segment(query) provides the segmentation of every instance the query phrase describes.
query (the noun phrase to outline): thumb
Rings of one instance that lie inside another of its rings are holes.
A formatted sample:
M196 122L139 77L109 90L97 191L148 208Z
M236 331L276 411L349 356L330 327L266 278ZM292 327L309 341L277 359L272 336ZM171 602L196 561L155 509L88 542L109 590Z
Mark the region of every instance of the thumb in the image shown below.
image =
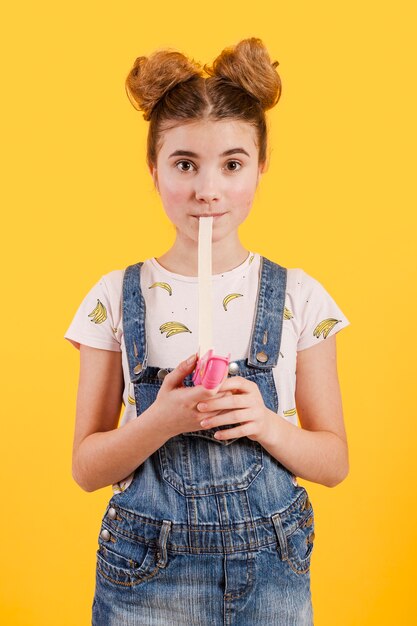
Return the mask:
M198 355L194 354L187 359L179 363L175 369L165 376L164 381L164 386L173 389L179 386L187 375L192 372L195 367L197 356Z

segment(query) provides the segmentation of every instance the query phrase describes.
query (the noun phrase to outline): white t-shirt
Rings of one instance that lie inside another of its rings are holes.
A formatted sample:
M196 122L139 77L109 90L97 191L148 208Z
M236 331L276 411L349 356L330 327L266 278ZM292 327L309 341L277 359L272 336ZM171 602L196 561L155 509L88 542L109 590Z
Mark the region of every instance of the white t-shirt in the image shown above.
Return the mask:
M146 307L145 329L148 346L148 365L174 369L182 360L199 351L198 338L198 277L184 276L167 271L153 258L148 258L141 267L141 288ZM288 268L283 326L279 359L273 373L279 401L278 414L298 426L295 401L297 351L303 350L317 344L350 324L331 296L318 281L299 268ZM124 270L115 270L102 276L83 299L65 335L76 348L83 344L96 348L121 352L125 386L123 396L124 410L120 422L120 427L136 416L133 386L130 379L123 333L122 306L122 293ZM230 360L234 361L247 358L254 319L259 277L260 254L250 252L246 260L233 270L212 276L213 318L213 346L216 353L224 355L231 354ZM130 483L132 475L112 486L114 494L124 490Z

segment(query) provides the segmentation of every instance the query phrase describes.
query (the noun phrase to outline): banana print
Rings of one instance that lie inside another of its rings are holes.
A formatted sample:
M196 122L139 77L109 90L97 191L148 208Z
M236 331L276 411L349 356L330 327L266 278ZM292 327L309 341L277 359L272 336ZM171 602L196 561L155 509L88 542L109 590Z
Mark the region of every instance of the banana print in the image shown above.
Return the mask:
M324 340L337 323L343 320L338 320L334 318L328 318L321 321L316 327L312 334L318 338L322 332Z
M121 481L117 483L114 483L112 486L113 494L121 493L121 492L125 491L127 483L127 481Z
M128 402L130 405L134 405L136 404L134 390L133 383L130 382L129 384L128 397Z
M94 324L100 324L104 322L107 318L107 312L105 306L101 303L99 299L97 299L97 304L93 311L87 316L93 318L89 321L96 323Z
M227 306L230 301L236 298L241 297L244 295L242 294L237 293L233 293L228 295L223 299L223 307L226 312L227 310Z
M251 255L251 256L249 260L249 265L252 263L255 257L255 255Z
M283 415L286 417L290 416L294 416L296 413L296 408L293 408L286 411L284 411Z
M148 288L150 289L156 287L160 287L168 291L168 292L171 297L172 293L172 289L170 285L168 283L164 282L155 282Z
M293 314L289 308L285 307L284 308L284 320L288 320L293 318L294 317Z
M163 324L159 327L161 334L166 332L166 338L170 337L170 336L178 334L178 333L187 332L191 333L192 331L188 329L185 325L179 322L174 321L172 322L167 322Z

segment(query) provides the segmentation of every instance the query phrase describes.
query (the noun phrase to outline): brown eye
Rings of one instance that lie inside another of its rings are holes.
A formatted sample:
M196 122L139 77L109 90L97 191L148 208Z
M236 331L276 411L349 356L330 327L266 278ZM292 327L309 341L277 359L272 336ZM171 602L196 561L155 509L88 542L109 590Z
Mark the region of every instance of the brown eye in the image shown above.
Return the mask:
M227 163L227 166L231 166L232 165L237 167L228 168L230 172L231 171L237 171L240 169L241 165L238 161L232 160Z
M194 167L192 163L190 161L182 160L183 161L179 161L176 163L176 167L178 167L180 165L184 165ZM181 167L180 166L179 170L183 172L187 172L191 171L191 169L187 167L188 168L184 169Z

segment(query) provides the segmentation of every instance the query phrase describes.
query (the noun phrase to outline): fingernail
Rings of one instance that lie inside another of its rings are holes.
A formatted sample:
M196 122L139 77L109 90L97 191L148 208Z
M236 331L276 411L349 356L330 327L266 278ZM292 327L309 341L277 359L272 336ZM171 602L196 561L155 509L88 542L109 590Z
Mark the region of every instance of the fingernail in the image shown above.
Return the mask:
M204 410L207 408L207 404L205 403L199 403L197 406L198 409L203 411Z
M194 356L189 357L186 362L188 363L186 364L191 364L194 360L195 362L196 355L192 355Z

